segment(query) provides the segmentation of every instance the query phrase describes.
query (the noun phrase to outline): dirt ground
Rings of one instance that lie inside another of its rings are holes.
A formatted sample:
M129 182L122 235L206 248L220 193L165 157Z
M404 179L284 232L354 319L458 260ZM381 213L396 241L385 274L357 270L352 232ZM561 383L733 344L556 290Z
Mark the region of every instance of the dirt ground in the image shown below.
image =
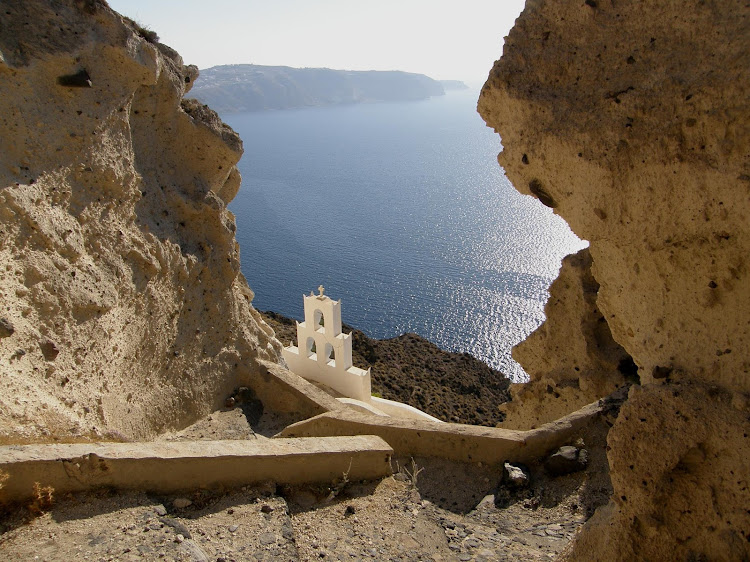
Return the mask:
M478 464L467 464L424 458L402 458L393 460L394 475L377 482L355 482L298 487L267 485L231 490L189 490L175 497L137 492L125 493L109 490L54 498L51 504L41 501L6 512L0 522L0 553L21 560L182 560L186 561L297 560L391 560L396 561L553 560L568 544L596 507L607 501L610 491L605 454L606 424L601 424L582 437L590 457L587 470L555 478L548 476L541 465L528 467L531 485L518 491L500 483L503 467ZM216 412L188 429L162 439L267 439L248 424L246 412L237 407Z

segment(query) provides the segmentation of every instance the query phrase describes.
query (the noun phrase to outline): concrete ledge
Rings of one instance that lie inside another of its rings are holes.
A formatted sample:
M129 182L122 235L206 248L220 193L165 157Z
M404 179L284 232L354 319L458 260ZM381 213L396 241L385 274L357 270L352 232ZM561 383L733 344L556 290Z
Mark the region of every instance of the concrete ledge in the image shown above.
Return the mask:
M7 502L25 501L32 498L34 483L54 488L56 494L82 491L102 487L142 490L159 493L170 493L188 489L238 486L269 481L286 484L331 483L347 471L350 480L378 479L391 473L390 460L393 450L385 441L376 436L362 435L353 437L330 437L310 439L270 439L223 441L22 445L0 447L0 472L9 476L0 489L0 500Z
M298 414L302 417L309 417L325 412L345 408L329 394L292 372L278 364L268 361L257 361L261 368L261 373L252 377L249 384L266 407L273 411Z
M523 431L448 423L388 418L358 412L342 410L326 413L288 426L278 435L282 437L311 437L355 435L363 434L380 436L392 447L396 455L434 457L467 462L483 462L494 465L505 461L528 462L542 457L550 451L571 441L590 423L599 416L604 407L604 401L598 401L561 419L533 430Z

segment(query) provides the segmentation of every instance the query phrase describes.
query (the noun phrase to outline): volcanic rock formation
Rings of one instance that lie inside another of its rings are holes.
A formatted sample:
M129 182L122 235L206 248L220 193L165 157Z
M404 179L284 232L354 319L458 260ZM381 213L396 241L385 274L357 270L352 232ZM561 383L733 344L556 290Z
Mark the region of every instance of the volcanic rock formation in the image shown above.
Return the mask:
M155 35L117 14L99 0L56 2L3 0L0 30L0 326L0 441L13 442L80 436L147 438L162 430L183 427L218 407L231 390L261 370L255 359L278 360L280 345L250 303L253 295L240 272L234 217L225 207L239 188L240 176L235 166L242 153L241 139L208 108L182 98L198 74L170 48L155 42Z
M597 307L596 299L599 286L591 272L592 259L587 248L567 257L563 260L559 275L550 288L550 297L545 307L546 321L524 341L513 348L513 356L524 368L530 376L530 382L510 385L512 400L499 407L507 415L500 426L510 429L527 429L537 427L560 418L611 393L634 377L636 369L631 357L613 340L608 324Z
M523 193L534 195L565 218L578 235L590 241L593 276L599 284L597 303L615 339L631 355L638 368L640 386L634 386L608 438L614 498L588 524L569 557L576 560L744 559L750 556L750 469L749 372L750 326L750 215L750 10L745 2L614 1L530 0L507 40L502 58L493 68L479 100L479 109L487 123L502 135L503 151L498 158L514 185Z

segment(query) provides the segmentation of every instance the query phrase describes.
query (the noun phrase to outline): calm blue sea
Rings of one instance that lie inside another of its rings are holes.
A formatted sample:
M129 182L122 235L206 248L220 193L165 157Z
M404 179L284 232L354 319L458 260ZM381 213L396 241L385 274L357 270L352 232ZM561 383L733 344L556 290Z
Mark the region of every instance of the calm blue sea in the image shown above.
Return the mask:
M241 190L230 206L237 218L237 238L241 246L242 270L255 294L254 307L302 319L302 296L322 284L331 298L342 299L343 321L378 339L413 331L447 350L468 352L519 381L526 375L512 359L509 350L542 322L549 284L556 277L562 257L585 246L560 218L532 198L515 192L495 159L501 149L500 138L485 126L475 110L477 91L463 91L421 102L386 103L225 115L224 119L242 136L246 152L238 165L243 177Z

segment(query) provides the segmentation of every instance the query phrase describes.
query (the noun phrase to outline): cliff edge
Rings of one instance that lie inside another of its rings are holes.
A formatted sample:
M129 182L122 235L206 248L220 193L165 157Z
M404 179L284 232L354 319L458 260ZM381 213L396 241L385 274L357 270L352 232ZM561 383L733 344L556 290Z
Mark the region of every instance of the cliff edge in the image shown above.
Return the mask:
M245 64L215 66L201 71L201 77L191 95L221 113L272 110L387 101L415 101L446 94L443 84L424 75L399 71L354 71L323 68L299 68Z
M241 273L234 218L226 207L241 182L235 165L243 152L240 138L208 108L184 98L198 72L146 30L112 11L103 1L50 2L4 0L0 39L0 406L0 443L79 438L148 438L162 431L183 427L217 408L234 388L261 370L256 360L278 360L280 345L250 303L253 296Z
M506 41L502 59L496 63L480 95L479 110L487 123L502 135L503 151L497 158L518 190L534 196L566 219L577 235L590 241L593 275L599 286L596 301L613 337L637 364L640 384L633 387L608 438L613 497L586 526L568 557L577 560L745 559L750 556L749 424L750 274L748 263L750 252L750 134L750 12L745 2L720 3L575 1L530 0Z

